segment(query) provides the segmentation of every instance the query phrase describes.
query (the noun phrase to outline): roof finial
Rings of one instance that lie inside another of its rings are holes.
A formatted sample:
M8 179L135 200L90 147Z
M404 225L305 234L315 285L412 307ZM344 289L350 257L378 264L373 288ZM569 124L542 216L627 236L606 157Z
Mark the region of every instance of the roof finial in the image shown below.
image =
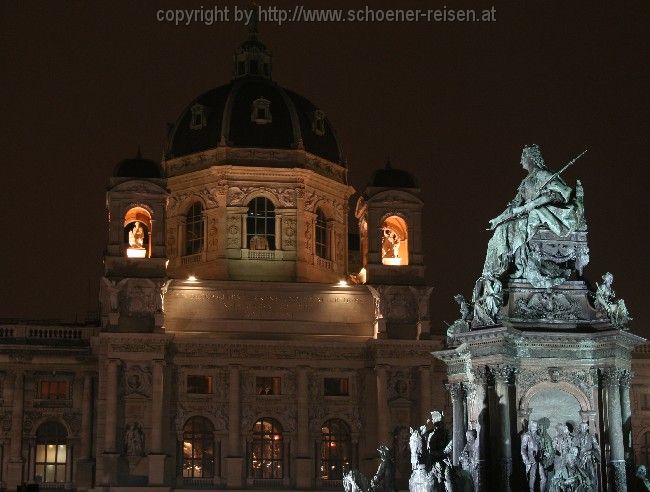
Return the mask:
M136 155L136 159L140 160L142 159L142 155L141 148L140 144L138 144L137 154Z
M251 17L248 25L249 37L257 37L258 33L258 6L255 1L251 2L252 7L251 12Z

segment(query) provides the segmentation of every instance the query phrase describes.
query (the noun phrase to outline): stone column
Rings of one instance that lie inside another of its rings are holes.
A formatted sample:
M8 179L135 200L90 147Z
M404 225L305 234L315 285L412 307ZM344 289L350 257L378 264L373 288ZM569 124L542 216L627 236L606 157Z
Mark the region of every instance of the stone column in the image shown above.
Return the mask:
M511 434L510 409L509 386L512 382L514 375L514 369L510 366L497 366L493 371L495 379L495 390L497 399L496 404L498 425L494 436L498 444L498 454L500 482L499 490L506 492L511 490L512 460L512 443Z
M88 373L84 375L82 401L81 432L80 459L85 460L90 459L91 455L92 425L92 407L93 403L92 384L93 382L91 374Z
M99 477L99 482L104 485L110 485L115 483L117 479L117 471L119 454L116 444L118 402L119 398L118 391L118 371L120 360L116 359L108 359L106 363L105 389L103 392L104 404L104 449L102 463L102 472Z
M163 421L164 391L164 375L165 361L157 359L153 360L152 381L151 414L151 443L149 447L148 461L149 467L149 485L162 485L165 481L165 467L166 455L163 448L163 431L166 427Z
M81 440L79 447L79 456L77 460L74 481L77 488L88 488L92 487L93 475L92 444L93 428L93 375L90 373L84 373L81 408L82 413L80 434Z
M299 366L297 370L296 400L297 406L297 438L296 461L296 487L299 489L308 489L312 488L312 461L309 455L309 417L308 413L309 405L308 367L304 366Z
M118 359L108 359L106 370L106 391L104 395L105 401L105 418L104 441L104 452L109 453L116 453L116 426L117 424L116 419L118 411L118 366L120 362Z
M489 437L487 432L489 419L488 412L488 400L487 385L491 375L485 367L477 367L472 370L472 382L471 392L473 396L470 407L472 408L471 417L477 435L479 451L478 476L478 482L476 485L476 492L485 492L488 490L487 477L487 459L488 441Z
M375 368L376 375L377 395L377 446L382 444L391 445L391 441L389 435L390 414L387 395L388 371L389 366L385 365L377 365Z
M65 490L73 490L73 446L68 439L66 447L66 458L65 481Z
M633 465L632 430L632 416L630 396L630 386L633 375L632 371L626 370L621 371L620 384L620 389L621 411L622 419L623 441L625 456L625 458L629 465Z
M6 484L8 489L15 489L23 482L23 478L25 460L22 455L23 414L24 400L24 375L22 370L16 370L13 387L12 418L12 423L10 437L11 440L9 458L7 466L7 473Z
M432 394L431 371L431 366L419 366L420 382L420 422L425 423L430 416L430 413L432 409Z
M237 365L231 365L229 369L229 393L228 397L229 411L228 448L228 454L225 459L226 463L226 479L228 488L242 488L243 459L241 454L240 437L241 434L240 413L241 402L240 397L240 367Z
M464 400L465 392L462 383L452 383L445 385L449 391L451 396L453 416L453 432L452 436L453 454L453 464L458 466L460 454L465 444L465 433Z
M609 477L610 487L607 489L616 492L623 492L627 491L627 487L623 438L622 419L620 396L620 382L621 370L616 368L611 367L603 370L603 382L606 389L607 410L608 420L608 434L610 449L610 457L609 461L610 469Z

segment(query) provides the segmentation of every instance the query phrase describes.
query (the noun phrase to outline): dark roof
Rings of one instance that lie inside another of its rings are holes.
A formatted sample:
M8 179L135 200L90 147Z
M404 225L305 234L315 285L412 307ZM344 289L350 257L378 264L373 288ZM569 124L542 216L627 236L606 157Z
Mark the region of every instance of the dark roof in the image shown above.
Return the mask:
M324 133L319 136L313 129L313 119L318 108L304 97L283 88L265 77L250 75L235 80L230 83L208 91L191 102L181 114L170 133L167 145L166 158L171 159L215 148L221 143L229 146L288 149L297 148L302 144L306 151L336 163L343 164L343 160L338 142L330 122L325 116ZM253 101L259 98L264 98L270 102L271 123L259 124L250 120ZM202 105L205 116L205 127L198 129L191 129L192 107L198 104Z
M369 184L369 186L378 187L403 188L418 188L418 184L416 178L411 174L409 172L393 168L390 163L387 163L385 167L376 171L373 175Z
M113 173L113 177L149 178L161 178L162 174L160 166L154 161L142 158L139 152L135 158L123 160L116 165Z

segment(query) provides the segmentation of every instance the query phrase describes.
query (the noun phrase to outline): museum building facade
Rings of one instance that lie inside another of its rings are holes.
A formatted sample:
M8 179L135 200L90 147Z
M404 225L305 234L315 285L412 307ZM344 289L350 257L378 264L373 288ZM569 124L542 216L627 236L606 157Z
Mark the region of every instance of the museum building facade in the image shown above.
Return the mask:
M192 100L170 130L161 164L138 157L120 162L110 178L107 194L108 239L100 288L100 321L97 326L0 323L1 484L10 491L25 483L40 483L41 489L108 490L265 489L341 489L343 472L354 467L371 476L377 464L377 446L387 444L394 448L398 485L405 489L410 474L409 429L425 422L433 408L452 416L446 365L431 355L446 348L446 337L431 332L429 305L431 287L426 285L421 223L424 206L415 177L388 164L375 172L354 208L360 236L349 236L350 199L354 192L338 140L324 110L271 80L271 55L253 30L234 54L233 80ZM631 411L636 416L627 448L635 451L637 463L650 463L650 348L644 344L634 351Z

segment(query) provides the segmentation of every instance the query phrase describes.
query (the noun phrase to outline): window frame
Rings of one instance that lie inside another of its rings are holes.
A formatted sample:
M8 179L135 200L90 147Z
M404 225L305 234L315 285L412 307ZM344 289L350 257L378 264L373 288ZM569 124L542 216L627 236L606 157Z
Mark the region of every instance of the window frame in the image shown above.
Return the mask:
M268 250L276 250L276 220L275 205L272 200L264 196L258 196L251 199L247 204L246 219L246 249L250 249L251 239L256 236L264 237L268 244ZM259 224L263 225L262 230L258 230Z
M214 433L214 424L206 417L196 415L189 418L183 426L181 446L181 475L184 479L205 478L214 478L216 474L218 462L216 452L217 448ZM189 459L186 455L186 443L190 443L191 453ZM201 463L200 473L197 476L196 463ZM211 468L208 472L204 472L206 463L210 463ZM196 452L197 448L196 443L200 443L199 449L200 455ZM204 426L197 430L197 422Z
M315 246L314 250L316 255L322 259L331 260L331 252L329 236L329 232L328 219L324 212L319 208L317 207L314 228L314 238Z
M185 229L183 250L185 256L190 256L204 252L205 238L205 230L204 209L203 204L199 201L195 201L189 206L185 215Z
M210 395L214 394L214 379L212 375L206 374L195 374L187 373L186 376L186 393L190 395ZM199 391L193 391L199 387L195 384L197 383L190 384L190 378L202 378L207 380L207 392Z
M252 479L284 479L284 438L282 426L277 420L267 417L262 417L253 424L251 440L248 461L248 476ZM265 423L270 425L270 432L266 432ZM270 474L265 468L266 463L269 463ZM260 454L259 460L257 460L255 455L256 451ZM260 461L259 467L255 467L255 461ZM269 451L271 456L266 456Z
M344 473L349 470L352 465L352 444L351 431L349 426L344 420L337 418L331 418L321 424L321 435L319 455L318 478L323 481L338 480L342 480ZM333 458L332 453L333 449L340 450L344 450ZM334 469L334 476L329 472Z
M49 484L62 483L66 482L69 453L69 447L67 442L68 436L67 430L63 424L54 420L47 420L39 425L36 431L34 454L34 471L33 480L38 482L37 477L40 477L40 483ZM54 476L52 481L48 471L49 467L53 467ZM54 455L51 460L50 448L53 448ZM59 460L61 451L64 456Z

